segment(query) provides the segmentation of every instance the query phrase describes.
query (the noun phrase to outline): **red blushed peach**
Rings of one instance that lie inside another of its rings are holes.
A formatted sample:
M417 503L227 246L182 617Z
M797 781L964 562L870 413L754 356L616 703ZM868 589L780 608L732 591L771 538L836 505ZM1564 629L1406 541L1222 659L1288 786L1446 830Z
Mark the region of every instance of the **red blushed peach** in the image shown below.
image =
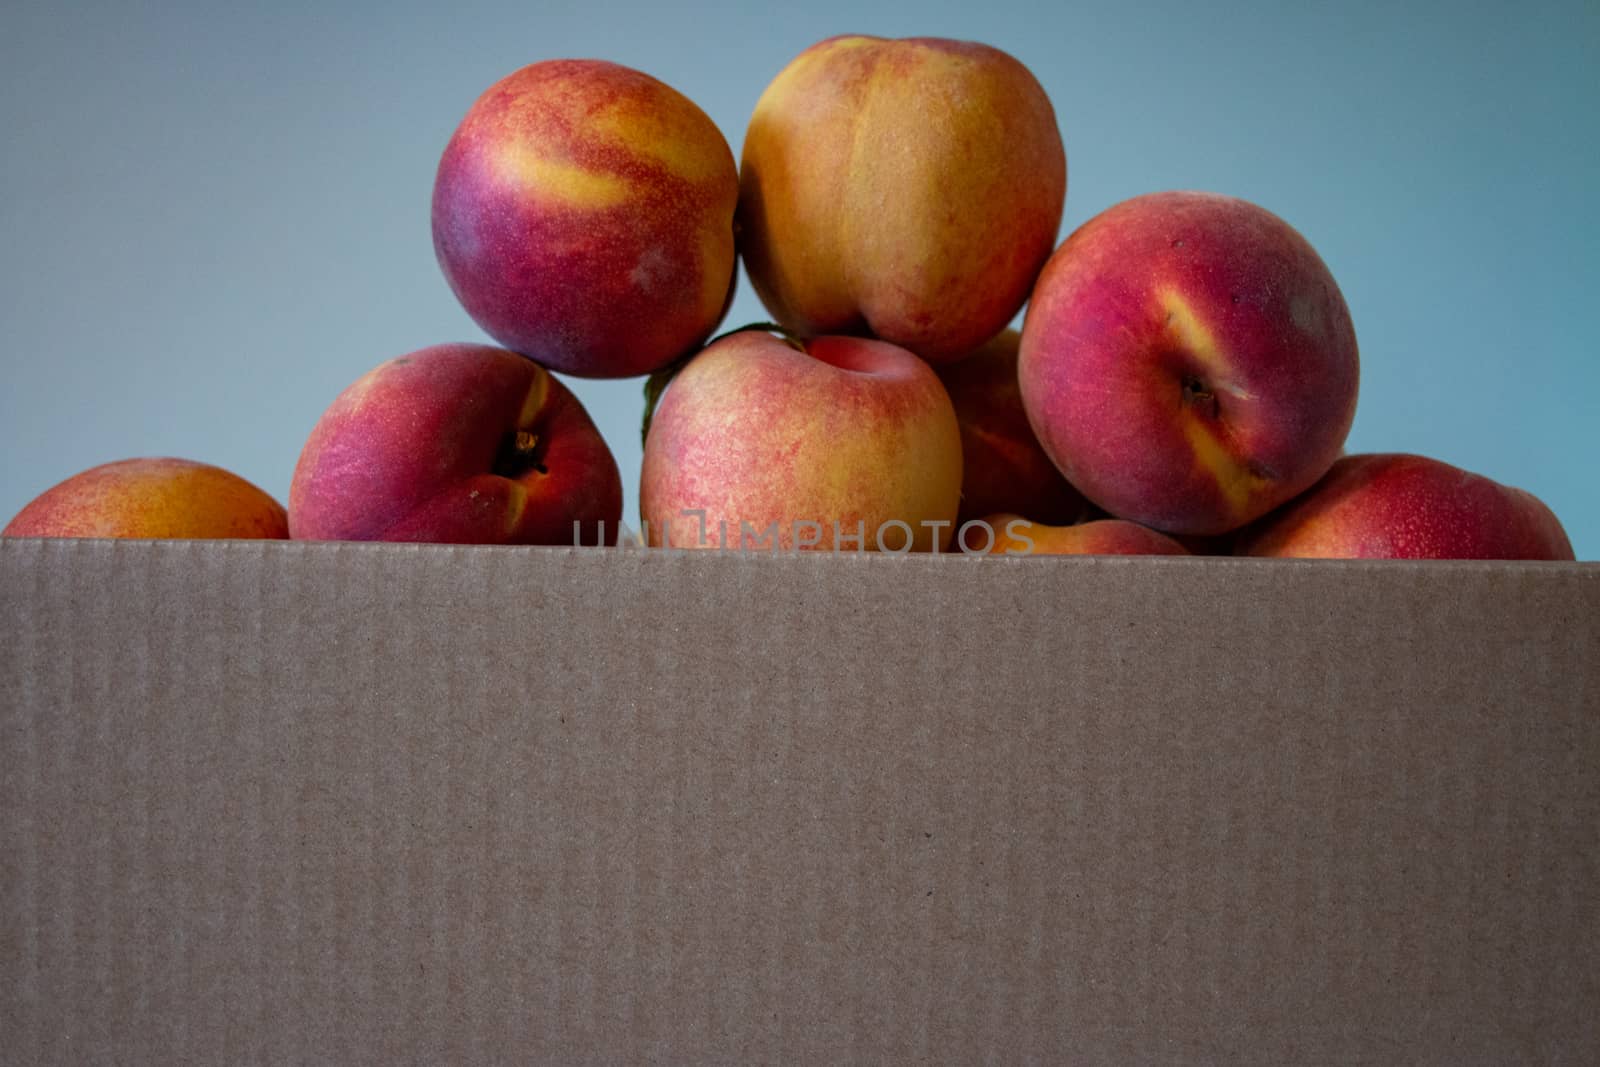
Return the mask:
M1065 525L1081 520L1088 505L1080 494L1062 477L1039 444L1023 409L1017 375L1018 331L1006 330L963 360L936 368L953 404L961 432L964 471L958 524L1000 511L1023 514L1048 524Z
M1182 544L1154 530L1126 520L1106 519L1072 525L1060 526L1033 522L1013 514L990 515L983 520L995 533L989 554L1086 555L1188 555ZM966 539L968 544L975 544L982 533L968 533Z
M849 35L822 41L796 57L767 88L754 109L744 143L739 204L740 249L752 284L777 321L802 335L871 333L939 364L962 357L1001 330L1019 310L1055 241L1067 186L1065 157L1053 108L1035 77L1012 56L983 44L928 38L898 40Z
M1534 495L1430 458L1405 454L1360 454L1343 457L1314 488L1240 535L1236 555L1335 558L1486 559L1572 560L1575 555L1562 525L1550 509Z
M423 349L380 365L346 389L319 420L302 452L291 484L289 514L290 533L297 539L415 541L496 544L558 544L614 542L621 515L621 481L615 460L579 401L544 368L512 352L483 345L449 344Z
M689 361L668 386L649 426L642 463L641 512L651 545L739 548L751 542L783 548L939 549L948 543L957 509L962 473L960 436L949 398L931 369L908 351L880 341L836 336L793 343L763 331L742 331L721 338Z
M1093 502L1112 514L1174 534L1218 535L1237 528L1307 489L1337 458L1354 416L1359 374L1357 344L1347 307L1329 271L1304 238L1280 218L1246 201L1203 193L1171 192L1138 197L1115 206L1079 227L1052 257L1037 282L1022 331L1019 373L1024 406L1044 448L1067 479Z
M495 340L558 371L586 377L624 377L649 373L700 346L720 320L733 293L735 259L733 220L738 192L736 164L727 143L711 120L687 98L649 75L607 62L557 59L525 67L490 87L471 108L443 152L434 187L432 217L435 249L446 278L469 315Z
M288 537L285 510L271 496L233 473L214 466L178 458L136 458L101 465L75 475L34 498L4 529L3 536L168 539L280 539Z

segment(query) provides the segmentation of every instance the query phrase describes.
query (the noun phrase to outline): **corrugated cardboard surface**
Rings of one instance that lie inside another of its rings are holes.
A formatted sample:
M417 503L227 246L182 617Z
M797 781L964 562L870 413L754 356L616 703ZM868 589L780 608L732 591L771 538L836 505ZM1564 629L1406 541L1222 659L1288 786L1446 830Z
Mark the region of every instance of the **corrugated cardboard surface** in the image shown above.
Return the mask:
M1176 559L992 560L253 543L36 542L0 541L0 1057L7 1062L1220 1062L1597 1062L1600 1036L1600 570L1594 565L1296 563Z

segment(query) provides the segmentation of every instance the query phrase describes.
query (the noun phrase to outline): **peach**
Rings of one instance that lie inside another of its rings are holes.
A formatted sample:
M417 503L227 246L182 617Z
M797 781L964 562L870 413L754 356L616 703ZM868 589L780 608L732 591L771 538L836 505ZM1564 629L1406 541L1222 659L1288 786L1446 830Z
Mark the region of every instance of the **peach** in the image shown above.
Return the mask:
M1087 505L1082 496L1062 477L1039 444L1023 408L1017 376L1018 331L1006 330L963 360L935 368L953 403L961 433L964 472L958 524L996 512L1022 513L1045 523L1064 525L1082 520Z
M1544 503L1531 494L1436 460L1410 454L1359 454L1341 458L1314 488L1243 533L1235 547L1238 555L1331 558L1486 559L1574 560L1574 551L1560 522Z
M1056 238L1066 189L1066 162L1055 114L1044 91L1028 69L1008 54L982 44L927 38L897 40L847 35L822 41L797 56L763 92L751 117L743 149L739 202L740 248L752 285L777 322L804 335L867 333L910 349L931 362L947 362L968 354L1006 326L1022 305Z
M614 541L621 516L621 480L614 458L580 402L548 371L520 355L486 345L448 344L426 348L381 364L344 390L316 424L300 456L290 489L289 529L296 539L415 541L496 544L589 544Z
M1078 228L1053 255L1038 280L1023 327L1018 373L1025 408L1045 450L1070 482L1106 512L1174 534L1217 535L1238 528L1305 490L1325 473L1339 454L1354 415L1359 374L1357 343L1346 304L1328 269L1303 237L1279 217L1244 200L1204 193L1172 192L1141 196L1114 206Z
M642 462L641 513L650 544L677 547L876 548L935 551L948 543L957 511L962 473L960 434L950 400L932 370L910 352L878 340L827 336L800 343L754 329L723 336L689 361L667 387L649 425Z
M237 475L215 466L179 458L136 458L101 465L72 476L32 500L0 533L5 536L167 539L282 539L288 536L285 510L270 495Z
M432 222L436 254L448 282L468 314L496 341L557 371L588 377L624 377L648 373L698 348L721 319L732 296L735 275L734 216L739 184L732 152L713 122L687 98L651 76L615 64L588 60L555 60L526 66L490 87L470 109L443 152L433 189Z
M1147 527L1126 520L1102 519L1071 525L1052 525L1032 522L1014 514L995 514L982 520L995 532L989 554L1124 555L1188 555L1184 546L1175 540ZM963 534L966 544L976 547L983 533Z

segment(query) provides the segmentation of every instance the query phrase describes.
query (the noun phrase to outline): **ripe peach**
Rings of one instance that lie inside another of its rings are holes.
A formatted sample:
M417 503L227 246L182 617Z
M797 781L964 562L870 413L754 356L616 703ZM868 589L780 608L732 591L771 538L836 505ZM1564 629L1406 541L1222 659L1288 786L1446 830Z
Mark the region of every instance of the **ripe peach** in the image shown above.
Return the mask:
M953 403L961 433L964 472L958 524L996 512L1022 513L1043 523L1065 525L1081 520L1087 508L1086 501L1058 472L1039 444L1023 408L1017 376L1018 331L1007 329L965 359L935 368Z
M711 120L687 98L648 74L591 59L534 63L493 84L473 105L443 152L433 192L432 222L436 252L446 278L469 315L495 340L560 372L589 377L623 377L648 373L697 348L719 322L733 293L735 258L733 220L738 191L737 169L727 143Z
M3 536L178 539L282 539L288 536L285 509L265 492L236 475L217 467L180 458L136 458L93 467L61 482L30 502L4 529Z
M1176 534L1216 535L1235 529L1300 493L1322 476L1339 454L1354 415L1359 375L1357 344L1347 307L1329 271L1304 238L1280 218L1246 201L1204 193L1171 192L1141 196L1114 206L1078 228L1052 257L1039 278L1022 331L1018 371L1024 404L1042 445L1068 480L1093 502L1112 514Z
M1131 555L1187 555L1185 548L1175 540L1151 529L1126 520L1105 519L1065 526L1036 523L1012 514L996 514L983 520L995 533L989 554ZM981 534L968 534L967 542L974 545Z
M910 349L931 362L948 362L969 353L1002 329L1019 310L1055 241L1066 190L1066 162L1054 111L1036 78L1012 56L986 45L931 38L896 40L847 35L822 41L798 55L768 87L754 109L744 144L739 202L740 248L752 285L777 321L800 334L867 333Z
M719 339L685 365L668 386L650 424L643 456L640 509L651 545L737 548L753 541L783 548L936 549L948 543L957 509L962 473L960 434L948 396L931 369L908 351L880 341L839 336L793 343L762 331L740 331Z
M415 541L496 544L560 544L614 542L621 516L621 481L616 462L580 402L548 371L520 355L490 346L449 344L426 348L379 365L342 392L315 426L299 458L290 489L289 526L296 539Z
M1550 509L1534 495L1430 458L1406 454L1361 454L1342 457L1314 488L1241 534L1236 555L1337 558L1496 559L1573 560L1575 555L1562 525Z

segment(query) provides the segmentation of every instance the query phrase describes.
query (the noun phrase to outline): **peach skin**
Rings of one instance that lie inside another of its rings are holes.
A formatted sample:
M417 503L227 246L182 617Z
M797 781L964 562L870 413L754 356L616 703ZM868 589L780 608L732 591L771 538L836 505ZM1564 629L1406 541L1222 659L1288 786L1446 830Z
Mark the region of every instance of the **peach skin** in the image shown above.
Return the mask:
M643 456L640 507L651 545L742 548L749 539L776 548L934 550L948 544L957 510L962 473L961 439L949 398L931 369L908 351L880 341L846 337L791 341L760 330L744 330L720 338L687 363L667 387L649 425Z
M752 285L777 322L800 334L867 334L906 347L934 364L958 360L1005 327L1022 305L1056 238L1066 190L1066 162L1054 110L1036 78L1016 58L984 44L929 38L894 40L846 35L825 40L800 53L766 88L753 111L743 148L739 202L740 248Z
M1307 241L1282 219L1247 201L1205 193L1172 192L1146 195L1118 204L1085 223L1052 255L1034 290L1022 332L1018 374L1025 408L1046 452L1069 481L1091 501L1111 514L1173 534L1211 536L1232 531L1305 490L1325 473L1339 454L1354 416L1359 374L1357 343L1347 307L1329 271Z
M1406 454L1361 454L1342 457L1315 487L1241 534L1235 554L1257 556L1339 558L1478 559L1574 560L1574 553L1564 529L1552 511L1534 495L1430 458Z
M621 515L621 481L615 460L579 401L545 369L515 353L484 345L446 344L420 350L379 365L342 392L315 426L300 456L291 485L288 527L296 539L415 541L493 544L589 544L614 541Z
M1083 520L1088 503L1061 475L1039 444L1023 408L1017 376L1018 331L1007 329L965 359L935 368L953 403L961 433L963 456L962 500L957 524L997 512L1023 513L1045 523L1064 525Z
M623 377L646 374L696 349L720 321L732 296L735 275L734 216L739 184L733 154L714 123L686 97L650 76L615 64L589 60L555 60L528 65L491 86L470 109L443 152L433 189L432 222L436 253L444 274L468 314L496 341L557 371L585 377Z
M1189 555L1181 543L1156 531L1126 520L1105 519L1064 526L1035 523L1013 514L995 514L982 520L995 532L989 554L1079 555ZM967 536L969 544L982 536L981 532Z
M227 470L190 460L164 457L130 459L94 467L57 484L26 505L1 532L4 536L167 539L282 539L288 536L285 510L269 494Z

